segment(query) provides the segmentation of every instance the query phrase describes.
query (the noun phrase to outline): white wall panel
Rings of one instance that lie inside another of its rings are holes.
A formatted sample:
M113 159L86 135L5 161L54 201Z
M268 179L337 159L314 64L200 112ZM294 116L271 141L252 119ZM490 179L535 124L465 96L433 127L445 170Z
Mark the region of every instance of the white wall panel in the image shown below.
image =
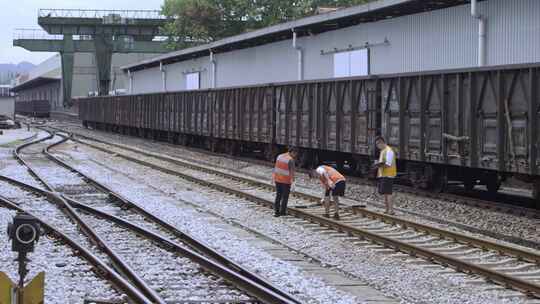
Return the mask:
M335 76L334 55L323 55L320 51L362 46L366 44L379 44L387 39L390 43L374 46L369 49L369 71L371 75L382 74L473 67L477 65L477 44L478 22L470 16L470 4L444 9L359 25L316 35L298 38L298 45L304 49L304 78L308 80L330 78ZM497 65L540 62L540 0L488 0L479 3L479 11L488 18L487 57L487 65ZM297 79L297 52L292 47L292 40L287 40L251 48L216 54L216 87L239 86L257 84L293 81ZM210 84L210 65L208 56L165 66L168 72L167 83L167 90L181 90L185 88L181 75L183 71L196 69L201 71L201 88L208 88ZM161 76L158 68L151 68L138 73L134 92L162 91ZM364 67L356 67L353 72L361 74L365 71Z

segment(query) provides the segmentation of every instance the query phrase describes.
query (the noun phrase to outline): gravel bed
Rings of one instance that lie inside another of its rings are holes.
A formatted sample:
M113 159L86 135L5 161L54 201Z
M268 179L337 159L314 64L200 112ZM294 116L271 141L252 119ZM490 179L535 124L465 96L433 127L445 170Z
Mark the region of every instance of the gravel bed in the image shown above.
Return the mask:
M205 180L214 181L220 184L229 186L232 185L228 183L221 178L205 173L199 172L160 161L153 160L155 164L156 162L165 167L182 172L187 174L196 176ZM459 249L459 252L465 252L460 256L469 256L475 252L481 252L481 249L468 247L458 244L450 244L437 248L440 250L446 250ZM383 223L377 220L368 220L363 227L371 229L376 229L393 230L394 228L385 223ZM418 233L411 230L404 234L401 232L398 238L402 240L409 239L413 239L417 242L427 239L433 239L433 236L418 237ZM273 199L273 193L269 192L262 192L256 189L250 189L239 183L238 187L241 187L243 191L246 191L258 196L262 196L271 200ZM491 263L504 261L506 258L492 252L496 257L487 257L488 261L480 256L476 256L478 263L490 262ZM528 270L528 273L535 273L539 268L533 268ZM144 160L147 157L143 157Z
M179 229L204 241L214 249L248 268L262 275L286 291L297 296L303 303L336 303L340 304L353 303L360 303L355 298L326 284L320 279L310 274L303 273L299 268L287 262L273 257L260 248L256 244L252 244L219 227L215 227L212 222L200 217L199 212L195 209L184 206L179 208L177 199L172 199L167 195L159 192L146 185L136 183L127 176L132 174L145 175L144 171L135 172L129 167L121 167L126 176L88 162L74 164L79 169L111 187L116 191L127 197ZM117 159L111 158L107 163L114 166L110 161L121 162ZM73 154L68 154L75 160L78 153ZM66 158L71 164L75 161Z
M113 245L117 252L122 252L126 259L139 273L143 273L142 277L156 289L161 291L164 297L169 300L188 299L195 301L204 300L221 300L242 301L250 298L240 291L230 286L225 285L220 279L200 272L199 266L192 263L187 259L178 257L157 247L147 240L130 233L96 218L87 215L82 218L91 225L100 236L104 237L109 245ZM56 137L50 140L34 145L25 150L28 154L23 154L24 159L28 156L29 161L38 173L55 187L64 188L72 186L83 186L87 183L78 175L55 164L43 155L38 153L49 144L57 142L60 138ZM44 199L36 197L18 201L22 207L41 217L49 216L54 226L63 228L61 230L80 244L90 247L85 238L77 230L75 225L65 223L66 218L59 210ZM7 193L11 196L16 194L13 189ZM97 253L102 259L107 257L103 254ZM174 265L166 261L176 261ZM165 286L166 281L171 284Z
M4 129L2 135L0 135L0 146L4 146L5 147L10 146L14 146L30 139L36 136L37 134L22 128L18 128L20 129Z
M540 243L540 221L493 210L468 206L461 204L404 193L399 193L395 198L395 206L412 212L449 221L514 237L521 238L534 242ZM224 156L214 156L184 148L180 146L173 146L163 143L97 131L90 131L71 124L68 128L72 131L90 135L102 139L142 148L157 153L162 153L173 157L190 158L217 166L243 171L251 175L268 180L271 173L271 167L236 160L232 160ZM347 187L347 196L354 200L370 202L376 204L381 204L382 200L375 192L374 187L349 183ZM319 185L315 182L308 179L305 174L298 174L297 185L299 189L318 189Z
M17 160L11 159L6 160L2 159L0 163L0 175L8 177L22 182L33 186L42 188L43 186L32 177L25 166L21 165Z
M57 207L53 203L49 202L46 198L37 196L31 193L24 191L17 187L11 185L5 182L0 181L0 195L11 199L18 203L20 207L34 214L34 215L44 219L57 230L62 232L80 245L91 251L95 255L105 261L109 258L98 248L92 244L86 236L82 234L76 224Z
M14 148L6 148L0 147L0 175L6 176L11 178L16 179L29 184L40 187L41 185L31 176L26 167L22 165L14 158L13 153ZM45 137L45 133L39 133L37 137Z
M140 159L163 167L196 176L200 178L213 179L213 175L193 170L174 164L151 157L144 156L140 154L133 152L116 148L108 148ZM484 235L467 231L457 227L432 221L423 217L418 216L407 213L398 212L400 217L417 223L421 223L477 237L488 239L494 242L502 244L509 245L509 243L498 239L488 238ZM352 187L364 187L367 192L371 190L371 194L367 194L358 201L347 199L342 201L342 203L352 205L356 204L360 201L368 205L371 210L383 212L384 210L379 201L379 196L373 193L374 189L366 186L356 185ZM317 182L304 176L299 177L299 181L303 182L304 187L298 187L302 191L317 196L321 194L321 189ZM261 195L267 199L272 200L274 194L269 192L263 193L258 192L257 189L242 189L248 192L256 192L256 194ZM298 206L307 204L292 197L289 202L290 206ZM535 221L522 217L516 217L515 221ZM530 229L538 229L536 225L531 225ZM380 221L373 221L377 224L381 225ZM511 246L521 247L512 243ZM241 173L232 173L241 176ZM482 229L489 229L489 227L485 227ZM228 171L225 168L220 170ZM240 184L239 187L246 187ZM467 211L472 211L469 209L464 209ZM264 179L258 179L264 182ZM398 200L402 197L399 195ZM304 185L310 186L309 188Z
M186 219L183 208L175 208L179 201L185 200L197 204L201 208L210 210L240 224L280 240L289 246L317 258L327 264L349 272L382 290L398 296L405 302L422 303L521 303L522 299L514 298L501 299L502 296L510 296L507 290L488 290L466 284L473 278L459 274L443 275L412 263L405 263L388 255L382 255L378 251L355 245L347 239L334 237L308 229L303 226L294 224L294 220L283 218L278 219L272 218L270 211L262 211L258 208L246 208L246 204L240 199L217 193L212 194L204 190L196 191L199 187L178 179L102 153L96 153L96 158L117 171L114 178L100 178L110 184L122 189L122 185L133 184L133 180L126 176L130 176L138 181L142 181L162 191L162 197L157 205L151 198L144 200L134 189L124 190L125 195L131 195L137 199L145 201L145 207L185 227L187 221L196 219L196 214ZM110 171L93 165L79 164L78 167L95 177L109 175L104 173ZM214 232L201 233L206 238L214 236ZM184 222L178 222L177 217L184 217ZM167 195L173 195L176 200L172 200ZM88 149L89 154L97 152ZM77 157L66 150L73 158ZM145 195L154 190L147 190ZM335 303L324 301L320 303ZM125 174L120 176L118 172Z
M69 247L59 244L57 240L49 238L48 236L42 236L35 248L35 251L28 256L32 260L27 267L30 271L26 278L27 282L40 272L45 271L45 303L83 303L85 299L120 299L121 295L106 281L93 273L91 265L77 256ZM8 239L6 229L8 222L11 222L15 212L0 207L0 268L4 272L14 281L18 281L17 265L14 261L17 255L11 251L11 243ZM0 192L3 192L5 187L2 185Z
M54 187L65 187L81 185L85 185L86 183L80 176L56 164L51 160L48 159L46 155L42 153L42 150L48 146L61 140L61 137L56 136L51 139L26 147L20 151L20 156L31 165L38 175L45 177L47 182Z
M180 257L173 253L160 248L150 241L128 230L113 224L105 220L89 215L82 216L105 240L143 279L167 301L175 301L180 299L188 301L222 300L224 299L238 301L250 299L247 295L233 287L226 284L219 278L202 272L199 266L186 258Z

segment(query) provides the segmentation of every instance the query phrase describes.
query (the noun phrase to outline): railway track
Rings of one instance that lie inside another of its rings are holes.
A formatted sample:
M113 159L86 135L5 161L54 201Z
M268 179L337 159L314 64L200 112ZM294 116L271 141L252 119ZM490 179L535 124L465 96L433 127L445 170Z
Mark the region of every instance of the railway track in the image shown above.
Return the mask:
M502 212L513 215L517 215L533 219L540 219L540 211L535 209L526 208L513 205L488 201L450 193L437 193L400 185L396 185L398 191L423 197L446 201L464 206L477 207ZM540 249L540 243L530 240L490 230L475 227L470 225L448 220L440 217L428 215L403 208L395 208L398 212L418 218L422 218L428 221L448 226L452 226L464 231L488 236L493 238L531 248ZM251 177L255 179L266 179L261 174L247 172L239 169L214 164L189 156L182 155L182 159L205 166L216 166L222 169L242 175ZM129 150L136 153L145 153L142 150L85 135L78 132L70 133L60 128L52 127L48 127L54 130L72 134L80 138L99 143L112 147ZM268 162L244 157L232 157L233 160L249 164L253 164L268 167L270 166ZM355 177L347 177L354 185L373 186L373 182L366 179ZM223 155L196 148L188 147L182 147L191 152L208 154L214 157L222 158ZM375 207L384 208L382 204L374 200L370 200L365 203ZM165 143L160 143L161 145L170 146L173 150L179 147ZM348 198L356 201L365 200L357 196ZM150 144L147 148L151 151L156 148ZM159 157L156 153L149 153L148 155ZM173 151L165 155L172 155Z
M396 217L383 214L353 205L346 206L341 222L322 217L323 210L317 203L320 198L298 191L293 194L293 202L287 213L293 216L383 245L394 250L404 252L465 273L478 275L488 280L509 288L518 290L529 296L540 297L540 255L536 251L520 249L409 221ZM83 142L89 146L150 168L228 193L236 195L268 207L272 207L273 193L273 186L265 182L216 168L146 152L122 149L116 146L106 148L102 146Z
M70 217L98 247L104 250L118 272L123 274L148 298L139 303L164 303L172 301L206 301L214 303L301 303L295 298L279 289L257 275L250 272L210 248L203 243L178 230L157 218L88 177L80 176L63 167L61 163L47 152L48 147L60 144L65 140L54 140L54 135L19 146L14 154L48 190L44 190L6 178L3 179L18 186L46 196L54 195L58 203L66 210ZM30 152L24 154L25 149Z
M491 200L482 199L481 196L493 197L493 195L481 190L473 191L468 191L450 186L449 190L454 189L454 192L437 192L424 190L402 184L394 186L400 192L456 203L469 206L482 208L517 215L540 219L540 210L505 202L514 200L522 205L533 205L536 203L530 198L526 198L521 196L517 197L507 194L498 194ZM225 155L225 156L234 160L268 167L274 166L270 162L246 157ZM360 185L373 185L373 181L368 179L349 175L347 177L350 181ZM206 150L198 148L183 146L182 148L198 153L202 153L217 157L224 157L224 155ZM100 140L80 133L81 132L66 131L60 127L50 127L58 131L62 131L71 133L81 138L86 138L93 141ZM169 146L175 150L179 147L165 142L160 142L161 145ZM200 159L190 158L192 161L205 164ZM417 215L413 212L401 208L400 211ZM228 170L235 170L228 167Z
M120 294L125 294L130 299L141 304L148 300L143 294L128 281L118 274L109 264L106 257L102 254L93 249L83 234L74 229L74 225L61 214L57 208L50 208L58 202L59 198L55 195L51 193L41 196L35 194L43 190L35 190L21 191L21 189L17 189L18 194L23 193L26 195L16 195L12 197L0 196L0 205L4 208L26 213L34 217L39 221L47 236L51 239L55 241L55 248L63 246L67 246L74 256L76 256L83 261L78 264L79 269L71 275L77 277L82 281L86 278L88 280L93 281L101 279L107 282L101 286L104 290L98 290L91 291L92 295L98 294L98 297L83 299L89 301L106 302L116 300L121 300ZM14 181L4 177L0 177L2 186L5 192L6 187L14 187L8 183ZM97 279L93 279L91 274L87 273L85 269L91 269ZM110 283L116 293L108 291L106 287ZM83 275L77 274L78 271L83 272ZM55 253L62 250L55 249Z

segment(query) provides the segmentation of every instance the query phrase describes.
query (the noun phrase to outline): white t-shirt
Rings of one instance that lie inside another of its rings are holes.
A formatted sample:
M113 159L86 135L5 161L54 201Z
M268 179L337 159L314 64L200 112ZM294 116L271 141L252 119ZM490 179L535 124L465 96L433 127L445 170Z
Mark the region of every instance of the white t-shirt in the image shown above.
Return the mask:
M386 151L385 160L386 158L384 165L388 167L392 166L394 160L395 154L393 150L391 149L387 149ZM377 176L379 177L382 176L382 168L379 168ZM383 156L381 153L380 158L380 162ZM390 178L394 178L392 177L387 177Z
M392 166L392 165L394 158L394 153L392 149L388 149L386 153L386 160L385 165L388 166Z

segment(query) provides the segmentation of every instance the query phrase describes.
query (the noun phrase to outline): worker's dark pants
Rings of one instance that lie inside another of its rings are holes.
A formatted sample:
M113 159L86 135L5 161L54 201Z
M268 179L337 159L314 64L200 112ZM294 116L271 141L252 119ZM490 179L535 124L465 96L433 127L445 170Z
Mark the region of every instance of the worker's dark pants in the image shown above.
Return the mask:
M290 184L276 183L276 196L275 200L274 209L276 215L286 215L287 205L291 186Z

